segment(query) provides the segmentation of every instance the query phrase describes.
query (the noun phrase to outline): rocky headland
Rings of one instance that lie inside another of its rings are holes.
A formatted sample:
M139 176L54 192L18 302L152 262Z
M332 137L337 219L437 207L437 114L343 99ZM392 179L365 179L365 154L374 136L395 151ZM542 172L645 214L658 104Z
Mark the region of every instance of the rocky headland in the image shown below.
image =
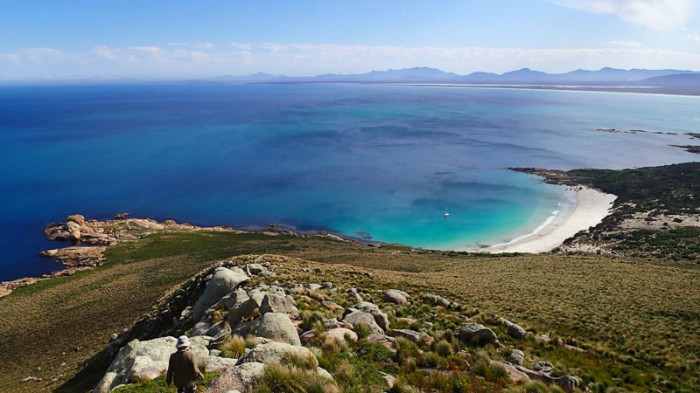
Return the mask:
M557 249L561 252L582 252L614 255L651 256L689 262L698 262L700 255L700 163L693 162L665 166L619 170L584 169L565 171L531 168L510 168L516 171L537 175L545 182L573 187L587 187L618 196L610 213L598 224L580 232L568 239Z
M654 131L650 131L637 129L627 130L621 130L613 128L599 128L595 130L598 132L613 133L636 134L662 135L676 137L680 142L680 139L686 140L688 139L692 140L696 139L700 139L700 134L696 133L686 133ZM685 150L690 153L700 154L700 145L693 145L671 144L669 146Z
M585 351L562 340L534 333L498 315L482 315L441 296L429 293L412 294L396 289L358 288L321 280L328 278L322 268L305 268L291 263L289 258L273 255L238 257L203 271L176 289L148 314L130 328L111 337L111 344L100 354L114 358L95 389L95 393L123 393L150 380L162 381L178 335L187 334L200 365L209 375L204 392L314 391L337 392L359 383L364 391L415 391L404 379L407 374L425 371L427 378L421 387L432 386L442 379L457 386L470 379L489 391L495 386L545 384L571 393L582 386L579 377L558 373L552 363L536 354L519 349L527 340L558 345L564 350ZM301 273L318 278L319 282L300 282L289 278ZM296 380L296 390L287 390L279 375ZM368 273L348 271L348 275ZM471 379L478 375L482 377L482 381Z
M238 233L258 233L270 236L276 236L282 234L302 237L309 236L319 236L342 240L341 238L332 234L313 234L309 235L301 234L288 230L279 229L276 225L271 225L267 230L253 231L243 230L225 226L211 226L207 227L194 225L187 223L179 223L174 220L157 221L149 218L128 218L130 213L123 212L115 215L114 219L106 220L85 219L84 215L76 214L68 216L65 222L51 223L44 228L43 232L47 239L54 241L71 241L73 245L66 247L41 251L39 255L57 260L65 268L36 277L25 277L10 281L0 282L0 297L8 295L15 289L32 284L40 280L58 277L70 276L80 271L94 268L99 266L103 263L105 250L121 243L138 241L155 233L172 232L191 232L204 231Z

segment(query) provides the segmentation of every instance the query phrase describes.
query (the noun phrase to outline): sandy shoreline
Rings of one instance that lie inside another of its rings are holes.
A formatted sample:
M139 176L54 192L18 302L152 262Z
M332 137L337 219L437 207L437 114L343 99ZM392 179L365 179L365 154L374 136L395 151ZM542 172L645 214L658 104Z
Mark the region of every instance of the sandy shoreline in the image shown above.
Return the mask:
M570 191L575 193L575 205L568 211L562 210L552 219L550 223L537 232L508 243L493 246L479 250L479 252L496 253L516 252L525 253L537 253L550 251L558 247L566 240L582 230L586 230L590 227L598 224L608 215L616 196L585 187L577 187Z

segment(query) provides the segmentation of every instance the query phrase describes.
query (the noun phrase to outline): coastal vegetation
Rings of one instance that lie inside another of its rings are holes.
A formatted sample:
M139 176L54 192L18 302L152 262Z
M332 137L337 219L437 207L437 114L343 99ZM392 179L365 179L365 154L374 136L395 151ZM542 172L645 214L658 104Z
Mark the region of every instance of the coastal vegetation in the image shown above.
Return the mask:
M515 349L525 352L525 362L549 361L556 371L554 376L575 375L583 387L596 391L692 391L700 382L700 339L696 333L700 328L700 271L694 263L678 263L673 259L692 261L694 228L669 220L676 227L627 230L619 229L633 217L697 217L697 164L639 172L619 187L642 189L622 192L616 206L634 210L613 213L618 233L632 238L617 240L617 253L554 253L534 255L491 255L414 249L398 245L371 246L327 237L302 237L291 234L242 233L166 227L138 233L141 238L106 248L101 266L16 289L0 300L1 385L12 392L88 392L101 379L113 358L104 349L150 311L162 308L185 282L220 262L241 264L262 258L274 261L277 276L253 280L249 286L274 283L295 283L305 288L314 283L331 282L336 291L328 289L304 290L296 300L302 328L319 334L310 344L318 364L333 375L335 390L346 392L387 390L384 373L397 378L391 392L436 391L480 391L545 392L559 389L536 381L515 385L509 372L496 362L509 361ZM354 287L367 299L381 305L393 329L412 329L429 335L431 343L397 339L392 351L366 340L370 333L359 324L357 342L326 344L324 318L340 318L339 311L319 306L326 300L346 308L352 306L346 292ZM268 370L255 391L323 391L301 364L286 364ZM459 326L467 319L494 329L502 348L476 346L458 339ZM577 174L592 186L611 192L622 180L607 172L584 171ZM248 337L234 336L220 348L222 355L236 358L258 343ZM411 302L401 305L381 304L383 292L394 287L411 294ZM122 388L126 392L161 391L163 380L159 379ZM420 300L424 293L438 294L455 305L448 307L435 307ZM511 338L502 317L518 323L527 333L523 339ZM598 227L579 235L594 238ZM672 178L668 185L646 185ZM685 172L664 177L663 171Z
M279 253L290 257L290 278L300 282L331 280L338 285L376 290L397 286L410 292L434 291L461 304L465 314L487 316L492 313L506 315L521 323L534 333L542 333L586 349L585 353L568 350L556 344L525 340L526 352L546 358L565 370L572 370L587 382L594 381L602 386L626 386L633 390L645 390L651 386L663 386L679 390L697 383L700 346L696 335L688 334L700 328L697 305L700 272L685 265L674 265L655 259L626 257L547 255L516 255L496 256L375 247L325 239L210 232L153 233L141 242L121 244L106 251L106 264L92 271L23 288L0 300L1 335L0 350L4 355L2 383L16 391L86 391L97 382L106 367L106 361L84 364L107 343L109 336L129 326L171 288L226 255L257 253ZM420 320L429 318L429 310L418 307L401 312ZM302 266L317 267L326 269L323 275L301 272L297 267ZM443 348L432 351L441 359L456 351ZM41 382L18 382L30 375L42 378ZM442 363L436 358L427 362ZM16 348L33 348L17 352Z
M581 185L594 188L617 196L611 214L604 218L600 224L567 240L561 250L570 252L579 250L603 252L609 254L643 257L648 256L680 262L700 262L700 187L700 161L663 166L618 170L580 169L565 172L530 168L515 168L517 170L541 176L548 182L576 187Z

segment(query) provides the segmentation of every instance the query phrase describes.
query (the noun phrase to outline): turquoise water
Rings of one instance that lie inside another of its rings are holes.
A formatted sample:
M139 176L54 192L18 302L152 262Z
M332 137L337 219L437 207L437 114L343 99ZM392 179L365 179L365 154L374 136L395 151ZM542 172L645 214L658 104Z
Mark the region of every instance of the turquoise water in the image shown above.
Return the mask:
M529 176L504 170L514 165L564 169L584 167L613 168L654 165L695 160L697 156L667 145L691 143L687 137L645 134L632 135L595 132L596 128L640 129L683 133L700 131L699 97L441 87L337 85L286 85L146 84L99 86L0 87L0 236L2 280L57 270L56 262L36 257L38 251L60 245L42 239L42 226L77 212L100 220L122 211L158 219L173 218L202 225L222 224L257 229L273 222L304 232L328 231L366 239L442 249L479 248L526 234L543 223L564 199L563 188L546 185Z

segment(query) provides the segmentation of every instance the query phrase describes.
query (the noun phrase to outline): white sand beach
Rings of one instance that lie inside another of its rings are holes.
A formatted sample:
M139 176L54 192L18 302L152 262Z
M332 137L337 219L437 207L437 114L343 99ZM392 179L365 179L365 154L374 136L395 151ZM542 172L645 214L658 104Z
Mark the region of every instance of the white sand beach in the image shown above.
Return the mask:
M568 211L561 210L549 223L533 233L510 242L493 246L479 250L480 252L501 253L510 252L533 253L548 252L558 247L567 239L571 237L581 230L585 230L600 223L609 213L617 196L608 194L589 188L579 187L571 191L575 193L575 205Z

